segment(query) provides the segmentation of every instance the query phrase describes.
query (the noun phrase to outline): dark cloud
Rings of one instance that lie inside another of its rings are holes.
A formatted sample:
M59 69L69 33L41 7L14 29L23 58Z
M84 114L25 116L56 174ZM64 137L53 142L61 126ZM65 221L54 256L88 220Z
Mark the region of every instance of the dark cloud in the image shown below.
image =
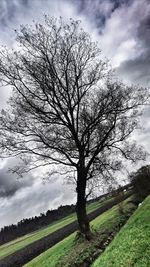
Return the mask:
M11 22L20 11L21 14L24 8L24 11L26 6L27 8L28 1L26 0L21 0L17 1L13 0L9 1L10 0L4 0L0 1L0 20L1 26L5 27L9 26L8 25L9 20Z
M148 47L150 43L150 14L148 14L148 16L142 20L137 32L137 36L142 42L145 47L145 48L149 48Z
M134 59L128 60L122 63L118 70L118 72L122 77L135 83L140 84L146 86L150 86L150 14L149 14L144 18L143 18L139 26L136 31L136 41L139 47L139 51L137 47L137 53Z
M91 20L95 22L95 24L99 29L99 33L101 27L104 27L105 23L107 20L115 10L121 8L122 6L126 6L130 5L133 1L133 0L94 0L75 0L74 3L76 4L78 11L86 16Z
M100 28L104 25L107 18L108 17L109 17L111 13L114 9L115 7L115 3L114 3L110 0L106 1L102 0L94 0L96 1L88 0L76 0L75 3L77 7L78 11L78 12L83 14L89 18L89 20L93 21L98 28Z
M120 67L118 68L117 72L121 78L122 76L123 80L125 80L142 86L146 86L150 87L150 51L145 51L143 54L136 58L132 60L128 60L128 61L122 63Z
M1 167L0 174L0 198L5 198L12 197L16 192L22 188L24 188L33 185L33 178L31 174L25 175L24 178L17 178L16 175L13 174L8 171L8 165L10 169L14 164L18 163L14 159L13 162L11 158L11 160L8 160L6 164L2 169Z
M137 27L135 27L135 31L134 34L136 43L136 47L134 56L131 60L130 58L121 63L121 64L117 70L118 75L125 81L142 86L149 88L150 88L150 11L149 13L150 7L150 2L144 1L143 4L143 11L145 8L145 12L143 15L140 19L141 20ZM150 145L150 111L150 107L148 106L147 106L141 118L141 124L142 128L136 131L135 136L135 138L139 144L143 146L148 153L149 153ZM149 161L149 157L148 156L147 161ZM147 11L146 9L147 6Z

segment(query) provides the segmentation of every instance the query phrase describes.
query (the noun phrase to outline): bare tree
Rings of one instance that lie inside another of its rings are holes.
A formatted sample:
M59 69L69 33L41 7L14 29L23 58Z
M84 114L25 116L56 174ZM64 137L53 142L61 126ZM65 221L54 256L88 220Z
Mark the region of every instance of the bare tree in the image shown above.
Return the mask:
M135 144L129 138L134 129L136 128L139 114L139 107L144 104L146 97L146 91L141 88L127 86L120 82L114 80L106 62L101 59L101 52L96 43L92 42L88 34L81 29L78 21L71 20L68 24L64 23L62 19L58 20L45 16L45 24L36 24L35 27L22 26L20 31L17 35L18 46L16 51L1 50L0 69L0 77L2 85L10 85L13 89L12 96L9 101L9 106L6 110L2 110L0 118L0 135L1 137L0 146L3 156L17 156L21 158L23 164L16 167L15 171L20 174L41 166L54 166L59 165L58 169L63 171L60 166L65 166L65 172L69 172L76 173L74 177L76 182L77 200L76 210L80 230L88 239L90 235L90 227L86 212L86 188L87 184L93 185L93 181L103 177L107 183L113 172L123 167L121 163L123 158L133 161L140 159L142 156Z

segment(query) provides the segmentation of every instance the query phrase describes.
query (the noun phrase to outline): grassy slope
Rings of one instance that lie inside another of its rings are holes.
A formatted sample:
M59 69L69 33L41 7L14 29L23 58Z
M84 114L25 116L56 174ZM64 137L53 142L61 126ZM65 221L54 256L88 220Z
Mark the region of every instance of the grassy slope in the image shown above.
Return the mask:
M0 246L0 259L5 257L22 248L32 243L37 240L38 240L51 233L74 221L76 220L76 215L77 214L73 213L51 224L50 225L43 228L30 234L26 235L15 240ZM107 200L99 202L99 201L92 203L87 206L87 212L89 213L93 211L103 205L112 200L113 199L107 199Z
M84 254L88 253L88 250L91 250L92 245L91 242L85 241L80 244L76 243L74 237L75 237L75 233L73 233L63 240L37 257L23 267L52 267L57 266L58 262L60 267L61 266L73 266L72 262L79 260L80 262L80 257L85 256L87 256ZM109 231L111 229L117 225L121 220L121 216L118 211L118 206L114 206L114 207L104 213L93 220L91 224L94 229L95 230L100 232L100 233ZM125 202L124 200L125 209L128 210L132 208L132 204L127 204L127 199Z
M150 267L150 196L145 199L145 200L139 208L135 212L131 217L127 223L121 230L115 238L110 245L105 251L94 263L91 267L132 267L130 266L139 267Z

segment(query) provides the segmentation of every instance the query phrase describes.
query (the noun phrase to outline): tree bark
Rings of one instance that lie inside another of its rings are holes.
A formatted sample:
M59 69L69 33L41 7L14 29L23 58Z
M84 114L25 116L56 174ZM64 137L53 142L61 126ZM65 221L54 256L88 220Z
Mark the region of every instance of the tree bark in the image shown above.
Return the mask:
M89 220L86 211L86 199L85 195L86 191L86 173L84 169L85 168L79 168L77 172L77 199L76 208L77 218L79 226L79 229L80 233L84 235L86 239L90 240L91 238L91 234Z

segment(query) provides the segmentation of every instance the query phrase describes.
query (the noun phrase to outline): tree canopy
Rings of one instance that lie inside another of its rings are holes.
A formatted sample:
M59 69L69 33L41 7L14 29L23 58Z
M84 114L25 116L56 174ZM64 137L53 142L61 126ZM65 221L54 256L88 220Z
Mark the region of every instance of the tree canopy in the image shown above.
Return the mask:
M133 187L134 192L137 197L138 201L140 201L142 202L144 198L148 196L150 193L150 165L147 165L143 166L134 172L131 173L129 177L131 184Z

